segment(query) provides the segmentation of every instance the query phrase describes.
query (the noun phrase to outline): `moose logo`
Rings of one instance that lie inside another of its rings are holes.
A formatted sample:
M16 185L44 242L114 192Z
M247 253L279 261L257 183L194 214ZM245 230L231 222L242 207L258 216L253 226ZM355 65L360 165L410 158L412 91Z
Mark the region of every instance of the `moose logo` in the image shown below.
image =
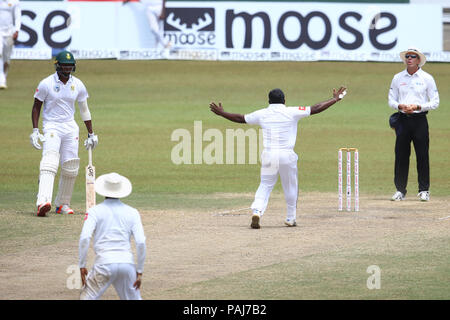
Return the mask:
M166 8L166 19L164 23L165 35L176 47L183 47L196 48L194 47L206 48L215 45L216 36L215 35L215 8Z

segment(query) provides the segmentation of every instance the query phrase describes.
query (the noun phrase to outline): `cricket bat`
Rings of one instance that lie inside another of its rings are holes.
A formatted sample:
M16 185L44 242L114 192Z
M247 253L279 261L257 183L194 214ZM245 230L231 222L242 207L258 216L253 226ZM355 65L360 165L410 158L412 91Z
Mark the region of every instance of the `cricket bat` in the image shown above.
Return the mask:
M89 208L95 206L96 202L95 187L94 182L95 184L95 168L92 163L92 147L89 147L88 150L89 160L88 164L85 169L86 173L86 213Z

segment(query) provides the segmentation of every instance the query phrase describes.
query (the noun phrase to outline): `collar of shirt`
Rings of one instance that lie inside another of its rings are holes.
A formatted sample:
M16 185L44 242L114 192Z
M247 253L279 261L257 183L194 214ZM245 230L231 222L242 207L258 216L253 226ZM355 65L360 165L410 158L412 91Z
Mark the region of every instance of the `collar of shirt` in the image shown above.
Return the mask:
M109 203L119 203L121 202L120 199L116 198L105 198L104 202Z
M416 72L412 74L412 75L408 73L407 69L404 70L403 75L406 76L411 77L416 76L420 76L422 72L423 72L421 68L419 68Z
M287 107L283 104L269 104L268 108L284 108Z
M59 78L58 74L56 71L54 75L55 82L59 82L63 84L64 84ZM66 84L74 82L73 81L72 74L71 76L70 74L69 79Z

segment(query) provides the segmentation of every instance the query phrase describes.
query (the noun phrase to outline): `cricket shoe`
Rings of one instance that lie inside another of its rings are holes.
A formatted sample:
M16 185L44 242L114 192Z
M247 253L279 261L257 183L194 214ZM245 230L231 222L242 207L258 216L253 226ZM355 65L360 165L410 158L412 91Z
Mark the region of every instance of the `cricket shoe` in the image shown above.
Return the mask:
M8 88L6 84L0 84L0 90L6 90Z
M297 226L296 221L295 219L286 219L284 223L285 225L289 227L293 227Z
M56 208L56 213L59 214L74 214L74 211L67 205L61 205Z
M250 227L254 229L259 229L260 227L260 220L261 216L260 212L255 210L252 216L252 219Z
M398 191L392 196L391 201L401 201L405 199L405 195L402 192Z
M429 191L422 191L416 196L420 197L420 201L424 201L425 202L430 200L430 195Z
M37 211L37 216L41 217L45 217L47 212L49 212L51 209L51 203L49 202L45 203L44 203L38 206Z

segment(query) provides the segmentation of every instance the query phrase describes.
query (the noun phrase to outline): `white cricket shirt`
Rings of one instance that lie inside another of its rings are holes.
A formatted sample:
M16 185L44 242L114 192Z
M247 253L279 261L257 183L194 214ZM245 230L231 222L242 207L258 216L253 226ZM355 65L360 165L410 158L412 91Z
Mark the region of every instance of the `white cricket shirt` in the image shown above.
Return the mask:
M297 132L297 124L300 119L310 115L310 107L296 106L298 107L287 107L283 104L271 104L266 108L244 115L246 123L254 125L260 125L263 130L263 145L265 150L278 150L280 149L293 150L296 142Z
M0 0L0 35L6 36L10 36L15 32L20 30L21 22L21 13L20 4L18 0Z
M421 110L414 111L414 113L418 113L438 108L439 104L439 94L433 77L429 74L420 68L418 71L411 75L405 70L399 73L394 76L389 90L388 103L391 108L398 110L398 104L416 104L421 106Z
M156 6L162 6L163 2L162 0L140 0L141 3L145 5Z
M137 257L137 272L142 273L146 254L145 236L139 213L137 210L123 203L118 199L105 199L105 201L89 209L86 215L79 242L79 268L86 267L86 262L90 239L93 234L93 247L96 255L95 264L127 263L134 264L133 255L131 249L131 236L135 238Z
M33 96L44 103L42 114L43 122L51 121L54 122L68 122L74 120L75 106L75 101L80 102L85 101L89 96L85 86L81 80L71 75L66 84L59 80L57 73L55 73L42 80L39 84L34 95Z

